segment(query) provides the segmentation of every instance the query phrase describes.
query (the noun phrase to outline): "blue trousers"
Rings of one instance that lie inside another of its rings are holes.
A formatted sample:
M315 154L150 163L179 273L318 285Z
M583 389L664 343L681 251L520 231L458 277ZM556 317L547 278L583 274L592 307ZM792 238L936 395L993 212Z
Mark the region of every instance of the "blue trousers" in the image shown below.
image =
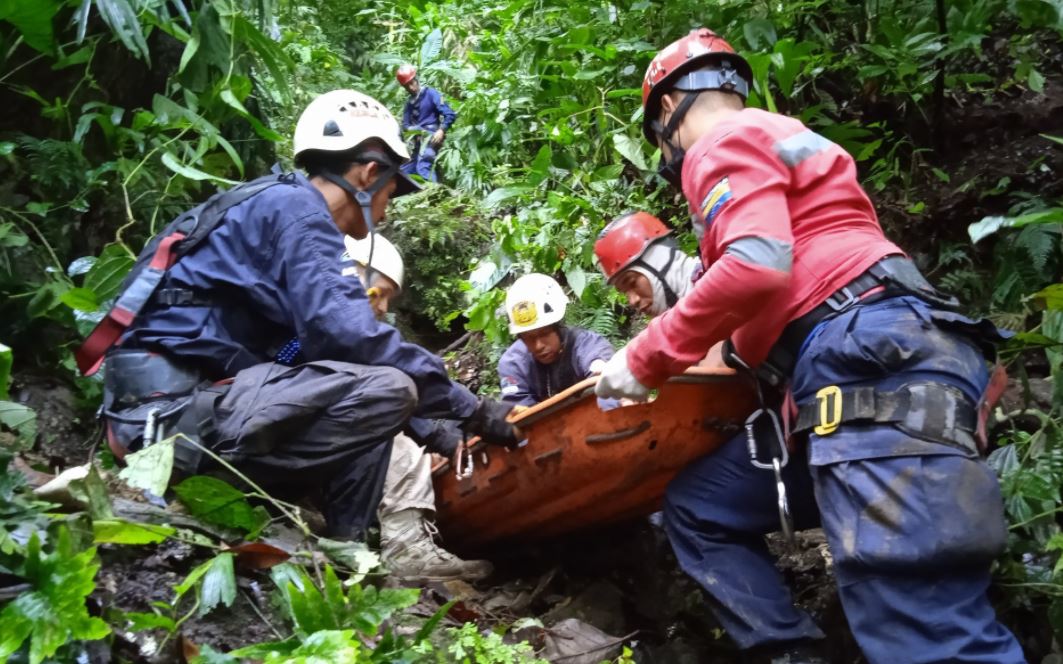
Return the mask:
M400 169L404 174L415 174L423 178L428 181L436 182L437 178L433 167L435 158L437 153L436 149L430 146L427 139L423 139L415 144L414 148L411 152L411 160L402 165Z
M905 433L891 425L844 425L828 436L811 435L806 453L795 453L783 474L797 528L822 525L830 544L841 601L854 636L870 663L975 662L1001 664L1026 662L1014 636L998 621L986 596L992 560L1002 551L1007 538L1002 501L995 476L973 452ZM750 465L741 435L685 469L668 487L664 513L666 530L682 568L707 590L715 615L740 648L823 637L809 616L796 607L765 546L762 536L778 528L773 474ZM955 314L935 311L915 298L900 297L856 307L820 325L806 342L794 373L793 392L798 404L809 403L820 388L872 385L888 391L911 381L934 380L955 386L976 402L986 382L985 360L976 340L978 323Z

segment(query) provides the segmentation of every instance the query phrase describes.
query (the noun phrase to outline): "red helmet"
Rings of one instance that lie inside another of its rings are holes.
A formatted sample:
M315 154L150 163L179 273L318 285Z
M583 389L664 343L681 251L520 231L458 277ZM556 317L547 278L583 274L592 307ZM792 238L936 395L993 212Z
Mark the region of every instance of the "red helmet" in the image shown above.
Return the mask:
M656 145L657 141L651 124L658 119L661 95L674 89L685 90L699 90L718 89L734 92L746 98L753 78L751 67L745 59L738 55L730 44L714 32L706 28L698 28L658 52L647 69L643 83L643 130L647 140ZM716 65L720 67L719 71L697 71L708 65Z
M417 74L417 70L415 66L407 63L400 66L396 72L396 78L400 85L405 85L415 78Z
M659 238L669 235L672 231L657 218L649 213L638 211L625 214L613 220L601 231L594 245L594 250L601 269L607 279L607 283L612 283L613 279L641 257L648 247Z

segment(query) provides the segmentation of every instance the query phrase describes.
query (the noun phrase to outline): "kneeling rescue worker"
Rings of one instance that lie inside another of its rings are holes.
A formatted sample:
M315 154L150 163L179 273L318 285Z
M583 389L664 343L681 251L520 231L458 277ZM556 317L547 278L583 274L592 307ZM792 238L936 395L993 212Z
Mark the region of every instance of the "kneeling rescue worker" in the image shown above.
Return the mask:
M724 340L727 363L757 375L764 404L748 421L754 466L740 437L688 467L668 486L664 524L682 567L707 590L716 616L739 647L754 657L777 662L818 662L823 634L808 615L795 607L762 539L789 510L800 528L822 525L831 546L839 593L851 629L870 663L988 662L1007 664L1026 661L1016 638L998 621L986 596L992 562L1005 546L1006 530L998 481L978 455L985 438L978 412L988 385L987 360L1001 335L992 324L960 316L952 302L931 287L901 250L885 238L870 201L858 183L854 161L843 149L791 118L743 106L753 78L748 63L711 30L697 29L656 54L643 83L644 134L662 153L662 176L680 188L704 228L700 249L705 271L689 293L656 319L608 363L597 386L598 395L645 400L649 390L701 359L712 345ZM797 409L789 430L808 443L787 460L778 414L787 385Z
M407 425L408 434L401 432L394 437L378 513L380 527L382 556L391 577L409 582L458 580L475 581L489 576L494 569L487 560L463 560L437 545L438 531L434 523L436 505L432 474L432 457L425 450L451 458L463 438L454 421L411 418ZM386 315L392 301L402 293L405 272L403 259L395 246L379 233L360 240L347 236L345 240L349 255L355 264L350 270L356 273L366 290L371 305L379 320Z
M393 439L410 416L454 418L489 443L515 445L514 430L504 419L512 407L479 398L449 379L440 359L423 348L407 343L393 327L377 321L360 280L343 276L351 265L343 234L364 239L384 217L388 199L417 189L398 169L409 156L392 113L374 99L356 91L338 90L316 97L301 114L294 135L295 160L308 173L275 173L217 195L177 219L145 248L112 310L76 354L82 372L92 373L106 354L104 415L113 449L136 450L178 432L195 439L267 489L291 495L319 493L330 537L362 538L377 513ZM199 448L178 437L175 454L176 469L187 474L209 469L212 462Z
M569 300L556 280L544 274L532 273L521 277L507 290L505 307L509 322L509 332L519 338L501 356L498 367L503 401L521 406L530 406L550 398L593 374L599 373L614 351L608 340L593 331L565 325L563 321Z

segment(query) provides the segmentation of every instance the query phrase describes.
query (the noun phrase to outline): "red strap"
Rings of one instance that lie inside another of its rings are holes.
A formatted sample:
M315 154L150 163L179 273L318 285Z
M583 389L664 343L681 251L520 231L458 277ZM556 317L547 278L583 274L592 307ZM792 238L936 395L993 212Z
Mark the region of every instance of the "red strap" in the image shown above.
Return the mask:
M139 313L139 311L131 311L116 305L94 329L75 353L75 360L80 371L86 376L93 375L99 368L107 351L117 342ZM176 255L173 249L174 245L186 237L183 233L175 232L161 240L147 268L158 270L168 270L176 260Z
M976 436L980 449L984 454L988 445L988 438L987 423L989 415L1007 388L1008 379L1006 370L1003 365L998 362L994 368L985 391L979 404Z

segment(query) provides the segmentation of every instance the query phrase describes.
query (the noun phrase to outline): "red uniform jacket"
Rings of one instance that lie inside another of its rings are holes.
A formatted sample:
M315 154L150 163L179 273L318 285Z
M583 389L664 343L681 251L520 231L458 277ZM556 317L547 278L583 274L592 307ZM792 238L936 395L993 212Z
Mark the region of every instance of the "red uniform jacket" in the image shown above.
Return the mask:
M628 367L643 384L652 387L701 360L712 345L730 337L739 355L753 367L761 363L787 323L806 313L886 255L904 253L885 238L872 205L857 180L854 160L847 152L794 119L757 109L745 109L726 118L689 149L682 172L683 194L706 227L700 249L706 271L687 296L657 318L627 346Z

